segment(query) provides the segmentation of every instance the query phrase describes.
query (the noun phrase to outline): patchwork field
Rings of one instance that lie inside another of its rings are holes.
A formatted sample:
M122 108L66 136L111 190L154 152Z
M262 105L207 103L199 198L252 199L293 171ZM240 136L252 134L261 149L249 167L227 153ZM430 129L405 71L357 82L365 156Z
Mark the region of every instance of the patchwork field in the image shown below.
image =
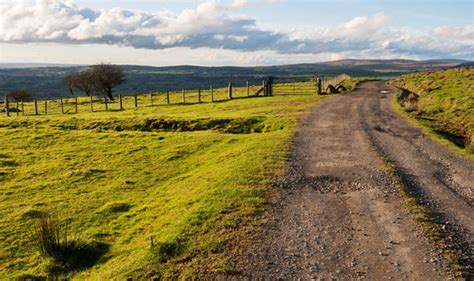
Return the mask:
M127 97L126 110L116 112L117 103L110 105L110 111L88 112L88 99L84 97L78 114L52 114L55 108L49 107L49 115L0 117L0 271L0 279L44 277L51 275L69 276L73 279L108 279L120 277L154 277L189 276L232 271L226 262L228 258L225 252L231 242L261 223L256 216L264 207L269 181L285 171L285 160L297 120L322 96L310 95L289 95L243 99L212 103L147 106L131 109L131 97ZM45 211L55 216L70 240L77 241L84 262L58 262L41 254L33 238L38 219Z

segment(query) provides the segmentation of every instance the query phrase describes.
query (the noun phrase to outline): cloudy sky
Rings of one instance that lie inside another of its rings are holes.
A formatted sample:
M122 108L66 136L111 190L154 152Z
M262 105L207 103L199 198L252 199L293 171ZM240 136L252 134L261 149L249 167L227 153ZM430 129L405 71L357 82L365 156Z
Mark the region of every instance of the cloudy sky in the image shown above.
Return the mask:
M474 0L468 0L307 0L173 0L131 0L109 1L75 0L0 0L0 62L88 64L102 62L149 65L261 65L324 61L348 58L389 58L428 59L443 58L474 59Z

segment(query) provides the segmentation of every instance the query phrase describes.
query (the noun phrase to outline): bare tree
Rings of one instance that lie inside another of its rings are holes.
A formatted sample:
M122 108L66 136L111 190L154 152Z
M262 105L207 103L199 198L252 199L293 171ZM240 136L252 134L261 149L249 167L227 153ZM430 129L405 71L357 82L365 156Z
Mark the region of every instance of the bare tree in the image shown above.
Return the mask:
M14 90L16 91L11 91L11 92L7 94L7 96L16 102L23 101L30 101L32 98L32 94L29 92L25 90Z
M83 92L88 96L89 96L93 93L95 83L94 82L94 75L91 70L92 69L87 69L75 74L70 74L66 76L65 75L64 82L67 87L68 87L70 92L73 97L75 96L74 91L74 89L77 89Z
M94 88L96 90L103 93L105 95L111 100L113 100L113 93L115 88L119 85L126 81L125 75L122 69L118 66L107 64L102 63L97 65L92 66L91 70L90 70L93 76Z

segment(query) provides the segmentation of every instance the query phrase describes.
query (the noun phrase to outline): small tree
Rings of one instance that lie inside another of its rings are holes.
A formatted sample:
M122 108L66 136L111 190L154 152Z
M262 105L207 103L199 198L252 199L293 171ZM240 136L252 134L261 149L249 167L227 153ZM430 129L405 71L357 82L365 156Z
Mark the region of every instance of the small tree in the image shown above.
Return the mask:
M113 93L115 88L119 85L126 81L125 75L122 69L118 66L108 64L100 63L102 64L94 65L90 70L92 74L94 85L94 89L101 92L105 95L111 100L113 100Z
M64 81L65 85L68 87L70 92L73 97L75 96L74 91L74 89L77 89L83 92L88 96L89 96L93 93L95 83L94 82L94 76L91 70L87 69L78 73L65 76Z
M30 101L32 98L32 94L29 92L25 90L15 90L6 95L13 100L12 101L16 102L23 101Z

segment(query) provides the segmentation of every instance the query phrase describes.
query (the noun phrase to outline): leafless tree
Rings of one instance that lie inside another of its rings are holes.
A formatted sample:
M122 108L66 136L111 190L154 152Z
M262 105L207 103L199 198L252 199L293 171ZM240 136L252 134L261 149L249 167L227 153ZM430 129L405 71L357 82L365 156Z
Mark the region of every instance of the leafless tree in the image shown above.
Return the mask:
M118 66L113 65L109 64L102 63L93 66L90 70L93 76L94 89L101 92L105 95L111 100L113 100L113 93L115 88L119 85L126 81L125 75L122 69Z
M83 92L88 96L89 96L93 93L95 83L94 82L94 76L90 68L77 73L71 74L65 76L64 81L65 85L68 87L70 92L72 96L75 96L74 92L75 88Z
M32 98L32 94L29 92L25 90L15 90L6 95L13 100L12 101L16 102L23 101L30 101Z

